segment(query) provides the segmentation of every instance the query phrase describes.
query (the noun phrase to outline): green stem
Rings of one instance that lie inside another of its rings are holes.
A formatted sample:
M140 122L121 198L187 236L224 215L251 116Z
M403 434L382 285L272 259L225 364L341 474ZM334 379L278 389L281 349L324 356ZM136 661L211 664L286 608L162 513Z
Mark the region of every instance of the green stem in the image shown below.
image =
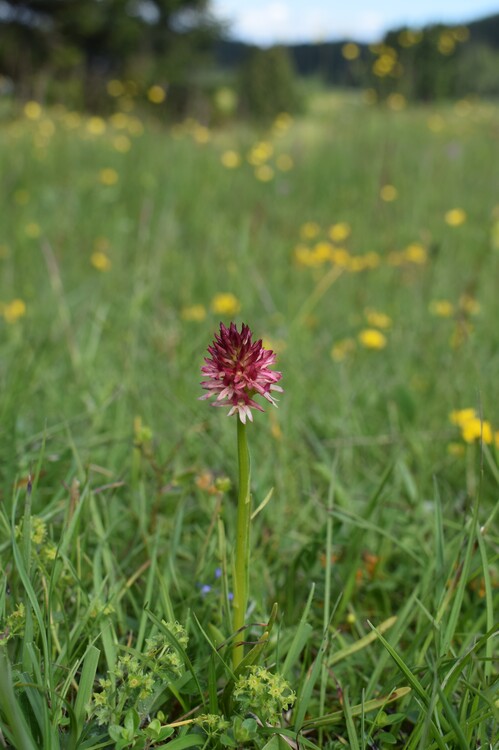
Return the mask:
M251 514L250 475L250 459L245 425L237 418L238 467L239 471L238 501L234 577L233 622L233 628L235 633L244 627L249 593L250 528ZM233 666L236 667L244 657L244 645L236 645L233 650ZM236 640L243 636L236 636Z

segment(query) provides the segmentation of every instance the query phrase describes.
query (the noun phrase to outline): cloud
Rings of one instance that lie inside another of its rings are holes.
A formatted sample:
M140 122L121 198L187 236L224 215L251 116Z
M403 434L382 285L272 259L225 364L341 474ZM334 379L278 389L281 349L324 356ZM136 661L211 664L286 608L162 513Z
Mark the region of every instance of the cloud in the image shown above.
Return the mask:
M362 40L380 37L387 25L382 15L374 11L369 11L349 13L332 10L329 4L310 5L304 8L302 3L295 3L283 0L273 0L269 2L257 2L247 6L243 3L237 3L232 0L220 0L215 4L217 14L231 23L231 36L263 45L279 43L311 42L342 38L349 38Z

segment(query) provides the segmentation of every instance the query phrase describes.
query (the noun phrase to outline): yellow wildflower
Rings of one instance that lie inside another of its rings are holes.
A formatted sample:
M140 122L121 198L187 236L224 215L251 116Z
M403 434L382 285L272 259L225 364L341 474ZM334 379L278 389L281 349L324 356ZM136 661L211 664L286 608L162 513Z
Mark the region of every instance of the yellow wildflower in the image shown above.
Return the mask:
M392 319L385 313L376 310L371 308L366 308L364 312L366 319L369 325L376 328L386 329L391 327L392 323Z
M349 267L352 259L350 253L344 248L333 248L330 252L330 258L333 263L337 265L345 268Z
M35 101L28 101L24 107L24 113L27 118L31 120L39 120L42 114L42 109L39 103Z
M99 175L99 179L101 183L106 186L110 186L114 185L118 182L119 176L115 169L111 168L105 168L100 170Z
M331 350L330 354L332 359L337 362L342 361L352 352L355 350L356 344L354 339L350 338L346 338L340 340L334 344Z
M464 312L471 315L477 315L480 311L480 303L469 294L462 294L459 300L459 308Z
M293 168L294 164L292 157L289 155L284 153L279 155L276 159L276 165L278 169L284 172L289 171Z
M467 217L466 213L463 209L459 208L451 209L445 213L445 221L449 226L456 227L462 225L466 221Z
M320 227L318 223L310 221L303 224L300 229L300 235L302 239L314 239L319 235L320 231Z
M441 132L445 126L445 122L443 117L438 114L434 114L429 117L427 121L427 125L430 130L435 133Z
M220 315L226 315L228 316L233 315L239 312L241 308L240 302L233 293L219 293L212 299L211 306L212 311Z
M329 242L325 241L321 241L316 243L313 249L313 255L318 264L323 263L331 259L331 254L333 251L333 246Z
M426 263L428 255L426 248L422 244L418 243L412 243L405 248L404 253L405 258L410 262L419 265Z
M380 196L383 201L388 202L392 202L396 200L398 196L398 190L394 186L390 184L386 184L381 187L380 192Z
M316 265L316 259L312 250L311 250L305 245L300 244L295 247L294 252L294 256L296 261L299 265L308 266L312 266Z
M29 201L30 198L29 193L26 189L17 189L14 194L14 200L16 204L21 205L26 205Z
M432 300L429 305L429 309L430 313L438 317L452 317L454 313L454 305L450 301L446 300Z
M476 419L477 415L475 409L471 408L466 408L459 410L453 410L449 416L451 423L461 427L468 422Z
M16 298L9 303L4 306L2 312L4 318L6 322L11 324L15 322L26 314L26 307L25 303L22 299Z
M115 137L112 142L115 150L121 153L125 153L129 151L131 147L131 141L126 135L120 134Z
M339 222L334 224L329 227L328 234L330 238L333 242L341 242L348 238L351 233L351 229L350 225L346 222Z
M166 98L166 93L163 87L159 85L153 85L148 89L147 96L150 102L156 104L160 104L164 102Z
M255 170L255 175L257 179L263 182L268 182L272 180L274 176L274 172L273 168L266 164L262 164L264 165L258 166Z
M286 112L281 112L276 118L273 124L274 129L279 132L283 132L287 130L291 126L293 122L293 118L290 114Z
M364 329L360 332L358 337L361 344L366 348L378 350L385 348L387 341L385 335L378 330L371 328Z
M111 262L108 256L104 252L100 251L96 251L92 253L90 260L91 264L98 270L102 272L106 272L110 270L111 266Z
M197 125L194 130L193 134L194 140L198 143L202 144L206 143L210 141L211 135L209 129L205 126L201 125Z
M35 222L29 222L25 228L25 232L28 237L32 239L36 239L40 237L41 233L41 229L39 225Z
M100 117L94 116L89 118L86 124L86 128L89 133L93 135L101 135L105 132L106 128L106 122Z
M342 45L342 54L345 59L350 61L354 60L358 58L360 54L360 49L358 45L352 42Z
M125 92L125 88L123 84L120 80L113 79L108 81L107 86L107 91L110 96L114 97L118 97L122 96Z
M488 421L475 417L475 418L469 420L464 423L461 428L461 436L466 443L471 443L480 439L487 444L491 444L493 440L493 434L491 426Z
M223 153L221 157L221 161L224 166L229 169L233 169L239 167L241 163L241 157L239 153L233 150L228 150Z
M389 95L387 99L387 104L390 109L394 111L400 111L404 109L407 105L407 101L403 94L395 92ZM396 66L395 72L399 74L401 72L400 67L402 66Z
M188 306L182 308L181 313L181 317L184 321L193 322L201 322L205 319L207 314L204 305L200 304Z
M265 141L261 141L254 145L249 153L248 158L249 163L253 166L258 166L264 163L272 156L274 149L271 143Z

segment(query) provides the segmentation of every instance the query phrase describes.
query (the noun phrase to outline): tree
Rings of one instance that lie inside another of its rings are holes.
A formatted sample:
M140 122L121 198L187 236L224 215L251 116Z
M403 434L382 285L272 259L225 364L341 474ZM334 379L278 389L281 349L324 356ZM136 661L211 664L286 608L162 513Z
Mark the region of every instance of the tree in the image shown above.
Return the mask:
M142 85L147 86L159 77L167 85L179 88L186 84L190 71L201 53L208 49L219 28L208 12L208 0L10 0L2 3L0 18L0 72L14 81L20 94L43 95L52 80L80 78L85 103L91 105L108 77L135 77L136 69L143 76Z
M258 118L269 119L282 112L292 112L297 109L299 101L296 88L295 75L288 52L285 47L273 47L269 49L254 48L241 68L240 85L240 95L243 108L245 113Z

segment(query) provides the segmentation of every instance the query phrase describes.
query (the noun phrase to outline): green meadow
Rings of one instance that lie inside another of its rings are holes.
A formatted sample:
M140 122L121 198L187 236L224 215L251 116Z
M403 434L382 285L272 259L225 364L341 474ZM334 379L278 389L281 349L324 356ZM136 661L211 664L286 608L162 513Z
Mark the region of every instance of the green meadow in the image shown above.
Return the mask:
M302 116L281 115L266 127L231 123L208 128L192 119L174 126L127 111L102 119L32 104L4 112L0 128L0 176L3 198L0 238L0 746L20 750L123 748L262 748L456 750L496 748L499 705L493 635L498 606L499 378L498 280L499 268L499 106L481 100L415 107L394 96L381 106L358 94L315 92ZM236 418L200 399L201 365L220 324L248 323L256 338L276 352L284 392L248 425L253 509L248 627L241 635L230 629L237 486ZM234 675L230 656L233 639L245 640L248 662Z

